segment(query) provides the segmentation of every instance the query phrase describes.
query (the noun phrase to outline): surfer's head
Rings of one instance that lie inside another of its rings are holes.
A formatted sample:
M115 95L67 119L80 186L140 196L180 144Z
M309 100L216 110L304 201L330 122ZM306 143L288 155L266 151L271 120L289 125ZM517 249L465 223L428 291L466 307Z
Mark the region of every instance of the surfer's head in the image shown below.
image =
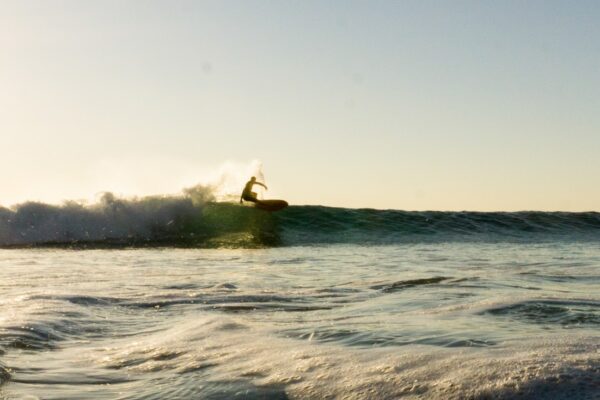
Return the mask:
M256 177L252 176L250 180L253 181L257 180L256 179Z

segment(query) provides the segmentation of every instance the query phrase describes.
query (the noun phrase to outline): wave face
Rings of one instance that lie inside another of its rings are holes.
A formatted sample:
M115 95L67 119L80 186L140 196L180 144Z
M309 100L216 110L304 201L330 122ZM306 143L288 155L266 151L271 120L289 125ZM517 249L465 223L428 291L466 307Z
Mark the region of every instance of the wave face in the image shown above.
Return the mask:
M600 213L591 212L579 213L555 212L439 212L435 211L415 212L392 210L352 209L332 208L316 206L290 207L276 217L282 221L289 235L299 242L339 242L380 244L404 242L441 241L541 241L560 239L565 240L591 240L600 239Z
M0 208L0 247L56 246L112 247L127 246L220 247L243 248L346 243L370 245L438 241L507 241L600 240L600 213L532 212L414 212L392 210L350 209L315 206L292 206L280 212L272 213L233 203L221 203L189 196L171 197L150 197L132 200L121 200L107 193L97 205L89 206L73 203L57 206L40 203L24 203L12 209Z

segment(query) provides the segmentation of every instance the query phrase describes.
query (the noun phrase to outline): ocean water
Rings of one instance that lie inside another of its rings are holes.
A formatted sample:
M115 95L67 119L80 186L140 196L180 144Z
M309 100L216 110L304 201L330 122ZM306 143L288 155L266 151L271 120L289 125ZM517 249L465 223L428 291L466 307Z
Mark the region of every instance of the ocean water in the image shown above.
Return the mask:
M600 399L600 213L458 213L355 210L320 207L292 207L274 214L230 204L202 203L179 199L109 200L97 206L26 204L15 209L0 209L0 349L0 399L322 399Z

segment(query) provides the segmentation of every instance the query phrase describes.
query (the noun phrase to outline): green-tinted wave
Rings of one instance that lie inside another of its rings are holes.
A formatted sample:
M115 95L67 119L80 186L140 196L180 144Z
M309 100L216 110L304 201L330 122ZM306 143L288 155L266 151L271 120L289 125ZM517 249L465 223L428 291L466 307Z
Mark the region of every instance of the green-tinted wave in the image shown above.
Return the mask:
M496 212L492 213L474 212L410 212L393 210L351 209L316 206L292 206L274 213L256 209L249 205L213 202L197 203L187 197L151 197L133 200L123 200L107 197L95 206L85 206L74 203L56 206L39 203L25 203L13 209L0 208L0 247L46 246L107 247L134 246L217 247L246 248L343 243L358 244L386 244L431 241L510 241L569 240L596 240L600 238L600 213Z

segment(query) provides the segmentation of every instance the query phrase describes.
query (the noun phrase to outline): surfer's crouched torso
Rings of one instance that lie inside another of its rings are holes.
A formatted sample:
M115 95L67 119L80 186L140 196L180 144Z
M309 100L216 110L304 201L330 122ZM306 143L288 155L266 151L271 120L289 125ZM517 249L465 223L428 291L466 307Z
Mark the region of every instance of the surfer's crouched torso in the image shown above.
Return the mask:
M245 201L253 202L257 202L258 201L257 197L257 193L250 190L250 188L246 187L243 192L242 195L242 199Z
M267 189L266 185L262 184L264 183L257 182L255 177L252 177L246 184L242 192L240 202L245 201L257 203L257 204L262 202L261 201L257 199L257 194L256 192L252 192L253 185L257 184Z

